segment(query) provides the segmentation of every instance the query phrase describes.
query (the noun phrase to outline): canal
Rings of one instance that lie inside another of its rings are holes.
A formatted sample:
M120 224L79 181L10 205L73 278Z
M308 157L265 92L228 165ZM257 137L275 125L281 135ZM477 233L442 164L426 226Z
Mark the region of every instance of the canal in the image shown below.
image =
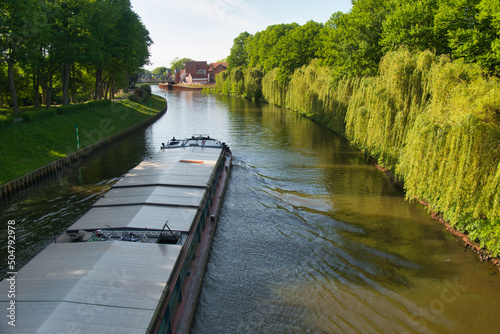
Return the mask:
M166 92L154 87L156 94L167 98L169 107L166 115L151 126L107 147L80 164L0 204L0 243L3 256L1 278L7 273L7 221L16 220L17 268L28 261L88 210L124 173L158 151L161 144L174 136L180 138L197 134L208 134L227 143L234 153L234 166L209 260L192 328L192 334L238 333L500 333L500 278L497 270L488 263L481 262L456 239L429 217L422 205L405 201L403 192L347 144L345 140L311 121L285 109L239 99L203 95L199 92Z

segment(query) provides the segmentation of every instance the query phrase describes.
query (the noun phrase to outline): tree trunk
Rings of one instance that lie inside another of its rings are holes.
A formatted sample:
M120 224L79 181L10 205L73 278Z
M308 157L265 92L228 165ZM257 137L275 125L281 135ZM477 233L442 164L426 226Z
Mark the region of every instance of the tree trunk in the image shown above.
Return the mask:
M8 62L8 76L10 91L12 99L13 104L14 114L17 115L19 114L19 107L18 103L16 87L15 88L14 73L14 61L10 57L7 62Z
M96 72L96 76L95 91L95 100L100 100L102 97L102 71L103 73L102 69L98 69Z
M42 98L41 100L45 102L46 100L47 86L47 82L42 80L41 84L42 90Z
M51 73L49 73L49 77L47 86L46 97L46 107L47 109L50 108L51 104L51 95L53 87L53 74Z
M40 106L40 95L39 88L40 86L39 71L35 71L37 72L33 74L33 96L34 104L36 107Z
M61 64L61 77L63 89L63 105L65 106L69 104L69 83L71 71L71 64L68 62L64 62L66 63Z
M72 103L76 103L77 88L76 87L72 87L74 88L70 90L70 102ZM76 73L74 66L72 66L72 75L71 79L73 83L73 86L76 81Z
M109 78L106 83L106 87L104 96L106 100L108 97L108 93L110 94L109 96L111 97L110 88L112 79L110 75Z
M115 89L116 91L115 82L115 78L113 77L112 81L112 85L111 94L110 98L114 98L115 96Z

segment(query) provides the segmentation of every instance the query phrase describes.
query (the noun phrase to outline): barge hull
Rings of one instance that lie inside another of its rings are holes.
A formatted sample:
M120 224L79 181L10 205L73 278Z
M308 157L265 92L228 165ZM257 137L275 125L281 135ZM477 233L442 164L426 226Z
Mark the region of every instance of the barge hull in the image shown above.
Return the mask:
M226 145L208 137L194 137L170 146L164 146L158 154L134 168L115 184L107 194L95 203L93 208L67 229L67 233L40 253L16 274L16 326L1 327L2 333L156 333L188 333L194 311L231 167L231 152ZM11 305L7 293L0 293L0 307L6 309ZM10 284L6 279L0 282L0 291L8 291Z
M174 312L172 326L174 334L188 334L190 329L196 306L209 254L216 228L229 177L229 173L231 165L231 158L227 156L225 164L225 171L222 173L219 182L223 184L218 187L210 209L210 214L207 218L206 226L201 235L201 241L196 253L196 258L191 262L190 271L190 275L186 278L184 286L181 293L183 300L178 306L176 311Z

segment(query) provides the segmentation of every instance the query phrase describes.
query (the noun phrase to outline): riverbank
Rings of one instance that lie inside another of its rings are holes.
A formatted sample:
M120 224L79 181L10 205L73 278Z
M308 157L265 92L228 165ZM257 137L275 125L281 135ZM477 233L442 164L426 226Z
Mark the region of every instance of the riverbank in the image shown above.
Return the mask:
M158 115L166 111L165 100L157 96L150 96L142 102L135 102L130 100L108 103L108 106L91 108L60 113L55 115L12 124L2 129L0 133L0 150L2 154L0 158L0 198L5 197L22 188L86 156L92 152L117 138L149 123Z
M493 257L491 253L487 250L480 246L478 243L471 240L468 235L457 229L452 226L449 221L445 220L442 215L436 212L432 208L429 204L417 198L413 199L418 202L423 206L426 207L429 212L432 219L436 221L440 224L444 226L448 232L452 234L458 238L463 242L464 247L464 251L469 249L475 253L481 261L489 261L495 265L500 272L500 257ZM372 163L378 170L382 172L395 184L404 190L404 184L396 179L391 171L379 165L376 161L372 159Z
M278 80L279 68L269 71L263 77L253 74L252 69L248 69L238 78L228 73L218 77L216 92L226 95L237 95L254 99L262 97L266 102L294 110L346 138L350 144L372 158L398 182L402 183L408 200L417 199L429 204L430 214L434 212L443 218L453 228L467 236L478 248L490 252L492 257L500 257L500 171L500 153L497 149L499 136L500 84L499 79L485 77L478 66L435 56L429 52L411 53L403 49L387 54L382 60L378 76L337 80L331 76L332 69L321 65L318 61L312 61L309 65L296 69L289 81L284 83Z

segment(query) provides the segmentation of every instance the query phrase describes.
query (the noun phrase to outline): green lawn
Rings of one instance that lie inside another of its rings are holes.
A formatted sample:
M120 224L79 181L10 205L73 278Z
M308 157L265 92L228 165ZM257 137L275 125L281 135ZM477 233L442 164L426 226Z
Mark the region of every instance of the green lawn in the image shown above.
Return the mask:
M109 106L81 110L48 118L37 119L30 122L20 122L4 127L0 127L0 184L8 182L33 170L76 151L77 147L75 124L79 125L80 149L137 124L162 110L165 105L165 100L156 96L151 96L144 102L139 104L128 100L113 103Z

